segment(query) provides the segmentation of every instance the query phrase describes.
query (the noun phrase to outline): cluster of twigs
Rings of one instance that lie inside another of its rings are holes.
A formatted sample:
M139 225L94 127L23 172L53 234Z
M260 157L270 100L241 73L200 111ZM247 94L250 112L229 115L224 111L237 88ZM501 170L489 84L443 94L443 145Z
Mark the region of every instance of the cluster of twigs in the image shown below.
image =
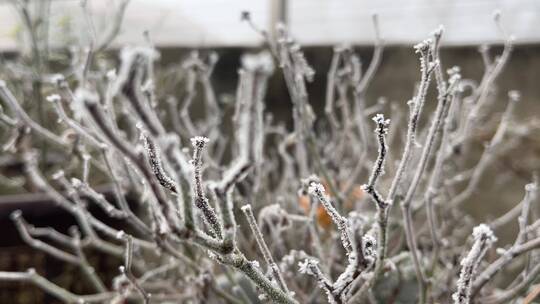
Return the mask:
M141 300L145 303L180 302L250 303L269 300L278 303L317 303L324 297L331 303L390 303L403 294L414 297L413 302L506 303L523 295L540 274L538 251L540 246L537 180L526 186L525 199L506 214L489 223L477 226L470 241L471 222L460 206L469 201L485 172L499 156L518 145L527 128L512 116L520 93L510 91L508 104L491 139L475 163L471 165L474 134L495 112L495 82L512 52L512 39L507 37L502 55L493 58L487 49L482 49L486 72L480 83L462 78L457 66L445 71L439 55L442 28L414 48L420 59L420 82L410 102L408 117L399 106L369 102L365 95L382 57L383 45L374 16L377 39L371 64L365 69L351 47L336 48L330 67L324 115L316 117L309 101L307 85L314 75L299 46L280 25L274 38L256 27L246 12L242 17L267 40L268 51L243 57L235 103L223 103L216 96L210 79L218 56L193 53L181 64L183 95L178 99L161 92L154 65L159 53L151 46L122 49L118 69L105 70L93 64L93 49L80 62L74 61L72 74L48 76L41 71L31 81L42 87L34 94L47 94L46 113L56 113L59 124L50 126L36 120L21 99L24 85L17 77L0 83L0 96L8 111L0 113L2 127L12 134L3 151L20 156L28 183L46 194L78 221L68 236L50 228L35 227L27 223L19 210L11 216L25 243L64 262L78 266L94 293L86 295L74 294L30 269L23 272L0 272L0 280L31 282L66 303L120 303ZM282 72L291 98L293 123L292 131L266 114L264 100L267 82L276 67ZM124 260L112 285L106 284L85 256L90 248ZM492 251L496 240L493 232L518 218L519 232L513 245ZM40 161L44 144L74 165L52 172ZM523 269L508 287L494 281L496 274L511 266ZM94 205L125 224L121 229L106 224L89 210ZM114 201L95 190L96 182L105 179L113 186ZM437 92L434 112L425 114L424 104L431 102L428 91L433 82ZM198 119L191 115L195 106L204 110ZM390 112L392 120L386 118L379 112Z

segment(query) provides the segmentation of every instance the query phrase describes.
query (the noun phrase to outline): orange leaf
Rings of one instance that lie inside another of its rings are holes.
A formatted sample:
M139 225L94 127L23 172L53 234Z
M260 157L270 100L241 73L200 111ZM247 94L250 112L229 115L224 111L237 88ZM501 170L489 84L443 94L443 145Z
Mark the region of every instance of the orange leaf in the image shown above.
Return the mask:
M320 226L324 229L326 230L329 229L332 224L332 220L330 216L327 212L325 208L321 205L319 205L317 209L316 216L317 214L317 221Z
M330 228L332 224L332 222L331 218L322 205L317 206L316 215L316 220L319 225L322 228L326 230ZM307 195L301 195L298 199L298 203L301 209L304 210L305 214L308 215L310 211L311 204L310 201L310 197Z
M301 195L298 199L298 203L301 208L303 209L306 214L308 214L310 210L310 199L308 195Z

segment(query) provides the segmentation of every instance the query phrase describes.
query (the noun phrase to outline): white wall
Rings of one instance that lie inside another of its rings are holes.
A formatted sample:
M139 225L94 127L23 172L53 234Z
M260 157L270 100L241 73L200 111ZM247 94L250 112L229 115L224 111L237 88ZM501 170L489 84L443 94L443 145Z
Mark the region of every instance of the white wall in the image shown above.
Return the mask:
M441 23L446 29L444 43L448 45L461 45L500 42L501 38L497 31L492 18L494 10L499 9L503 15L502 22L509 32L515 35L517 43L540 43L540 0L289 0L288 5L290 28L297 40L305 45L330 45L342 43L361 44L373 44L373 31L370 15L374 12L378 13L383 37L387 44L413 44L423 39ZM122 30L115 45L143 43L142 31L149 30L156 45L161 46L207 47L228 46L253 46L261 44L261 38L239 19L241 11L249 10L257 24L266 29L270 26L272 0L131 0L127 10ZM79 2L75 0L58 0L53 2L52 10L53 14L51 36L56 42L86 40L88 36ZM17 48L16 31L20 28L19 17L11 6L4 1L0 5L0 50L13 50ZM117 0L87 0L93 12L93 19L99 34L103 30L103 25L111 21ZM66 32L66 24L72 30Z
M429 33L441 24L445 27L444 43L448 45L461 45L500 42L501 38L493 21L493 12L499 9L502 15L501 22L508 32L514 35L517 43L540 43L540 0L535 0L290 0L290 25L293 33L304 44L314 45L350 42L356 44L371 44L373 40L373 29L370 17L373 12L378 12L382 35L389 44L412 44L425 39Z

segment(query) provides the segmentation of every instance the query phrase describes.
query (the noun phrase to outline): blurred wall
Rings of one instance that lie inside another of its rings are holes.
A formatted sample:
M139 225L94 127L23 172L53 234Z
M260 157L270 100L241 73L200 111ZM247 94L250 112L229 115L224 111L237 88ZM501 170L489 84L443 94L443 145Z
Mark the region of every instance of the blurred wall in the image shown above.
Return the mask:
M519 44L540 43L540 2L535 0L333 0L181 0L130 0L124 15L123 25L114 46L144 43L143 32L148 31L158 47L235 47L260 46L264 39L239 18L243 11L249 11L255 24L261 29L272 32L278 20L285 19L293 35L302 45L325 46L343 43L358 45L371 45L374 37L371 15L376 12L379 16L381 33L388 45L409 45L422 40L433 30L442 24L447 29L444 41L445 45L472 45L480 43L501 42L501 35L493 21L493 11L500 11L502 16L501 23L509 34L513 34ZM29 2L38 9L47 9L50 2L50 18L43 18L50 26L51 45L62 45L68 42L88 45L92 33L80 1L70 0L42 0ZM17 41L22 40L20 16L8 0L0 0L0 50L15 50L18 46ZM116 18L116 12L124 0L86 0L89 15L97 35L103 34Z

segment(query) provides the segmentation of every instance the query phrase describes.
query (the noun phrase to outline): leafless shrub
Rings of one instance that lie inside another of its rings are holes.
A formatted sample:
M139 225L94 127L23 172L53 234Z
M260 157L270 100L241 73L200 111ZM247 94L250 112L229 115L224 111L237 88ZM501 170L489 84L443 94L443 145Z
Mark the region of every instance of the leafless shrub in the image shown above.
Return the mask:
M415 46L420 62L420 83L408 105L411 110L405 127L393 108L391 120L378 113L389 110L385 104L368 105L365 93L382 58L383 45L374 16L377 39L373 59L364 72L359 58L350 47L336 48L329 73L324 116L315 117L306 88L315 73L285 27L279 25L275 39L257 28L246 12L242 17L266 38L269 52L244 55L232 118L224 114L227 106L218 102L210 80L218 55L204 56L194 51L181 66L186 93L179 101L160 92L153 65L158 53L153 47L123 48L118 68L94 65L95 56L113 38L105 37L86 53L86 59L73 61L65 75L47 74L46 59L37 48L36 78L12 70L0 84L0 95L6 110L0 113L2 128L12 136L3 150L23 159L27 182L46 194L76 219L77 225L68 236L49 228L33 227L19 210L11 216L25 243L64 262L80 267L95 292L87 295L74 294L30 269L22 272L0 272L0 280L31 282L66 303L121 303L128 299L149 302L247 303L266 300L278 303L317 303L324 297L331 303L390 302L382 289L397 281L397 289L413 284L406 293L417 293L417 303L449 302L452 296L455 303L506 303L521 296L539 275L538 258L540 221L532 211L538 202L538 181L526 186L526 198L516 207L495 221L476 227L470 239L455 226L471 231L472 225L460 206L469 200L486 170L497 157L517 145L527 126L513 115L520 93L510 91L508 105L494 134L474 166L464 162L476 131L493 112L495 83L512 51L512 39L507 37L503 54L493 59L484 49L485 73L480 84L461 78L458 67L449 68L446 76L438 51L443 29L436 30L431 37ZM267 81L276 68L283 73L291 98L294 125L291 131L265 118L264 101ZM106 286L84 254L90 248L124 259L113 286ZM495 258L491 249L496 239L491 231L518 217L519 233L513 246L498 249L500 256ZM523 269L507 289L492 283L495 275L510 264ZM39 165L47 161L45 150L60 154L63 160L75 164L53 174ZM53 109L61 124L51 125L21 103L29 94L45 113ZM95 204L112 218L123 220L129 233L103 223L88 210L88 204ZM116 192L113 202L94 189L96 176L106 176ZM194 120L189 114L198 90L203 90L204 116ZM425 113L428 89L434 81L438 93L435 112ZM231 119L234 127L230 133L222 125L223 121ZM429 120L428 127L421 128L420 120ZM360 208L367 198L374 204ZM326 127L315 133L315 123ZM30 93L26 82L33 85Z

